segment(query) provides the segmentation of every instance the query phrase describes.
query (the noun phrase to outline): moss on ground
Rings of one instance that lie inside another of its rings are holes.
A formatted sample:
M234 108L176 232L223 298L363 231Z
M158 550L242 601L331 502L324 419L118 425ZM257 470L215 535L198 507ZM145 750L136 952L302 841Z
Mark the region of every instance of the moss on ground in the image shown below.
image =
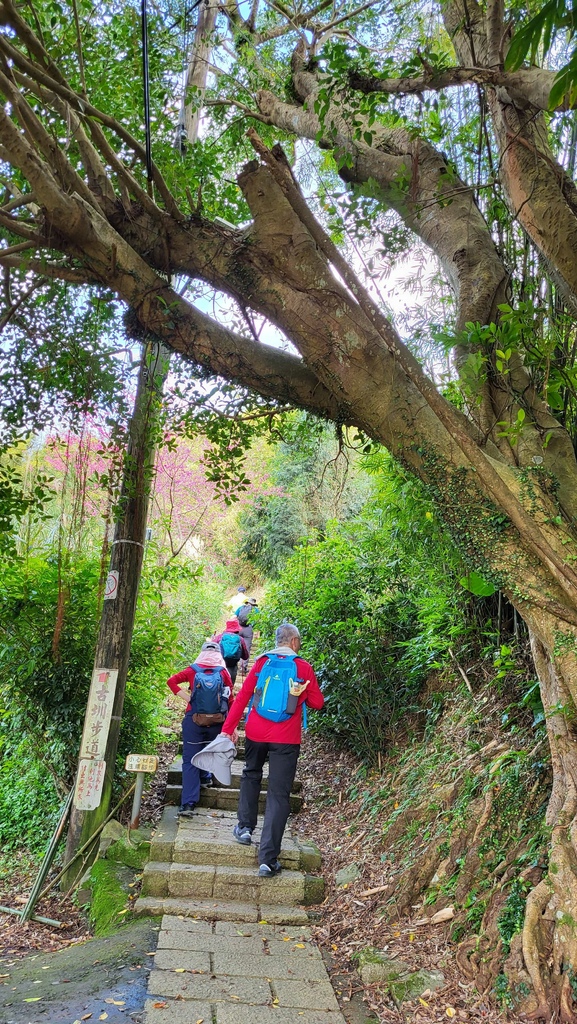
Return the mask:
M134 873L129 869L121 865L105 860L99 860L93 865L90 876L90 884L92 891L92 899L89 912L90 919L95 935L99 937L109 935L123 924L123 917L128 913L128 886L134 879Z

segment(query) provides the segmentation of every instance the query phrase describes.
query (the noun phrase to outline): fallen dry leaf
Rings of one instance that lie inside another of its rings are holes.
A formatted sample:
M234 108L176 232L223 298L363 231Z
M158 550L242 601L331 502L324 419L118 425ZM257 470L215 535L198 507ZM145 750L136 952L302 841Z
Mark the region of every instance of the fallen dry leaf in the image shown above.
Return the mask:
M435 924L450 920L455 917L455 912L453 907L449 906L436 912L431 918L430 921L431 924Z
M447 1006L445 1010L446 1015L451 1018L455 1016L456 1016L456 1010L451 1006Z

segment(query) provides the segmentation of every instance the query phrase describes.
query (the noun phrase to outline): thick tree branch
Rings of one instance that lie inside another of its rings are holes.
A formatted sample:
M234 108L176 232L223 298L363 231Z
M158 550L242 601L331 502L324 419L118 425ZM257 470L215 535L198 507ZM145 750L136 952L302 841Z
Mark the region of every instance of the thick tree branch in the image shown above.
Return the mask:
M254 146L272 172L276 182L283 191L294 210L327 258L335 267L359 303L366 316L397 360L407 377L416 388L459 447L464 456L477 472L480 483L497 506L503 509L535 555L555 574L570 600L577 601L577 572L568 566L565 559L548 539L543 524L538 527L522 506L507 482L479 447L454 407L448 403L422 371L421 366L397 334L353 273L337 248L310 212L296 184L281 149L275 155L266 149L252 128L248 133Z
M471 85L485 85L503 87L518 102L525 106L529 104L540 110L549 111L549 95L557 73L540 68L523 68L513 72L488 67L455 66L439 71L426 72L422 75L396 78L385 78L364 74L353 69L348 74L349 83L352 88L365 94L376 93L404 95L416 95L429 91L441 91L447 88ZM572 109L577 105L577 101L571 105L568 93L556 108L558 111Z
M552 268L557 282L571 304L577 300L577 264L574 255L577 250L577 190L574 183L554 157L550 147L547 126L541 107L533 101L529 90L522 99L513 96L509 89L498 87L487 89L487 98L500 153L500 177L513 214ZM473 61L477 64L487 64L489 60L487 45L486 16L476 0L449 0L442 8L447 30L452 37L458 60L464 65Z
M361 183L373 180L381 187L383 200L400 214L404 221L436 254L453 289L459 312L458 329L468 321L486 323L493 319L499 302L505 301L507 275L474 197L473 191L448 168L446 158L429 144L401 126L390 129L376 123L371 126L372 142L369 146L349 123L336 95L323 124L313 111L318 85L313 75L301 72L295 76L295 85L307 108L285 103L266 90L257 94L258 109L274 126L303 138L316 139L325 132L321 145L349 158L340 175L347 181ZM398 186L402 178L409 181L402 189Z

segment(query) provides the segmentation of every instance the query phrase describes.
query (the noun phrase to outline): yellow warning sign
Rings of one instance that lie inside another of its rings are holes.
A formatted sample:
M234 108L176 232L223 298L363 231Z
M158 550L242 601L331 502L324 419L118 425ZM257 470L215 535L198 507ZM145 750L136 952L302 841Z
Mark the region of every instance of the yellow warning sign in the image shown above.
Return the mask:
M158 765L158 757L153 755L133 754L129 754L126 759L125 768L127 771L140 772L156 772Z

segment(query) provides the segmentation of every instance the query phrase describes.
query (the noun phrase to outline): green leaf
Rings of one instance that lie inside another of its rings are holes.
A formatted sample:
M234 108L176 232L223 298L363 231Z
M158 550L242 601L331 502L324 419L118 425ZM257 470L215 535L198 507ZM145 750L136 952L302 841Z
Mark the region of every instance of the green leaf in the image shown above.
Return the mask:
M488 582L476 571L472 571L466 576L459 579L460 585L476 596L491 596L495 593L496 589L492 584Z

